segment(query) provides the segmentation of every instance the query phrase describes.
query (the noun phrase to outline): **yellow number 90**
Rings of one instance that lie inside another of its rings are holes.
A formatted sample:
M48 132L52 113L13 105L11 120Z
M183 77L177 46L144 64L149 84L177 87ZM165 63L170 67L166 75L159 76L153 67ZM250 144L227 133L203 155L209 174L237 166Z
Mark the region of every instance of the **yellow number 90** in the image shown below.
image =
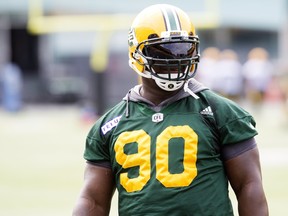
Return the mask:
M198 136L193 129L186 125L182 126L171 126L166 128L156 139L156 177L159 182L166 187L184 187L190 185L191 183L197 175L197 167L196 167L198 143ZM139 130L135 131L131 131L120 134L114 146L116 160L124 169L139 166L139 175L135 178L129 178L127 172L121 173L120 176L120 184L125 188L127 192L132 192L142 190L151 177L150 147L151 143L151 137L143 130ZM169 140L173 138L178 138L180 137L184 139L183 172L173 174L169 172L168 158L169 144ZM124 153L124 146L135 141L138 145L138 153L128 155Z

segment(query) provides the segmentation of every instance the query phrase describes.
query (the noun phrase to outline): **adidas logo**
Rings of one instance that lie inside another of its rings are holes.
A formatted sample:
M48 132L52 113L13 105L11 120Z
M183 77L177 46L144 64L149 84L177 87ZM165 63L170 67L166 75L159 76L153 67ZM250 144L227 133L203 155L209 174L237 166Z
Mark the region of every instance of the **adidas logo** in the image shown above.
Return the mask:
M213 114L212 110L210 106L206 107L208 108L203 109L200 113L204 115L209 115L213 116Z

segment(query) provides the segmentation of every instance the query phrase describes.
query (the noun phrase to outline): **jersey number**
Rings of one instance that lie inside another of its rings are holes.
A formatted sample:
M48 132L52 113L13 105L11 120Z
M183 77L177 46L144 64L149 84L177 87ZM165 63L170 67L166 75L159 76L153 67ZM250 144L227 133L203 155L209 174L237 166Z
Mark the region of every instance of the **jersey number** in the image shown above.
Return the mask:
M156 139L156 177L159 182L166 187L184 187L190 185L193 180L197 175L197 166L196 168L197 154L198 136L190 126L184 125L186 126L171 126L166 128ZM120 176L120 184L125 188L127 192L141 191L151 177L151 168L150 153L151 137L143 130L137 130L122 133L118 138L115 144L114 148L116 155L116 161L125 169L138 166L139 168L139 175L135 178L129 178L127 172L121 173ZM168 162L169 140L173 138L184 138L183 172L170 174ZM138 151L134 154L124 154L124 145L134 142L138 143Z

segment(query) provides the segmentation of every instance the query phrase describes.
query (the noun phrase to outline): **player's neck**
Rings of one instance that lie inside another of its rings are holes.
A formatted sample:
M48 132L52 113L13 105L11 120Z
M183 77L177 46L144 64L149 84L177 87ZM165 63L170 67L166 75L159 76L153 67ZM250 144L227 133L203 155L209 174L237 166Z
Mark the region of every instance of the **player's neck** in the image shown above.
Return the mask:
M140 95L151 102L155 105L159 105L162 102L173 96L179 92L179 90L175 91L167 91L160 89L157 85L157 88L151 88L151 86L142 85L140 89Z

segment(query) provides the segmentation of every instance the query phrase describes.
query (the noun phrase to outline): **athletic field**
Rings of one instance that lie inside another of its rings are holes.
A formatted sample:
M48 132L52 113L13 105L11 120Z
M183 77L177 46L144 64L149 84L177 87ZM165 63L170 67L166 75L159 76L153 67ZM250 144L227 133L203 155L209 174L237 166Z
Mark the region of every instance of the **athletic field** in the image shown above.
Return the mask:
M67 106L43 105L31 106L27 105L20 113L6 113L0 108L0 202L0 215L7 216L70 216L71 212L82 184L84 163L82 156L86 134L93 123L83 118L80 107L74 106ZM286 208L288 201L288 118L283 115L279 106L269 104L261 109L253 110L259 133L257 137L261 154L262 167L265 189L269 204L271 216L277 216L288 215L288 208ZM117 208L116 193L110 215L117 215ZM233 204L235 200L232 194Z

